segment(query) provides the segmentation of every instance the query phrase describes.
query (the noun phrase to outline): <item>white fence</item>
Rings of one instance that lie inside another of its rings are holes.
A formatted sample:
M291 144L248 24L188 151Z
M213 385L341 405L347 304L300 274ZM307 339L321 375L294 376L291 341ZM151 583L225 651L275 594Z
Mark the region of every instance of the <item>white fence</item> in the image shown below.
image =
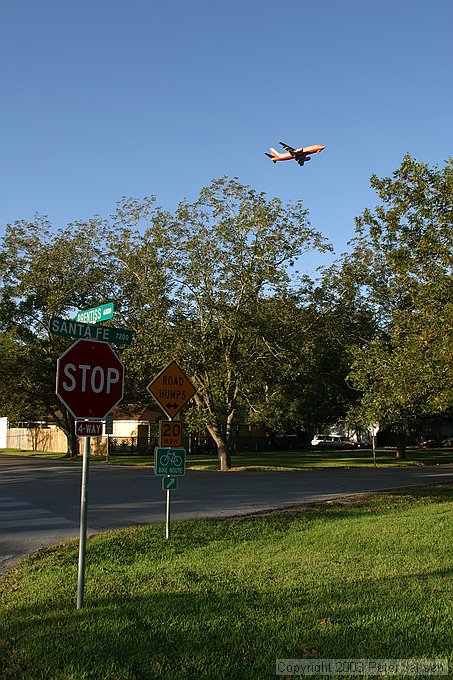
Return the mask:
M57 428L46 428L36 427L34 428L9 428L7 432L7 448L38 451L59 452L67 452L67 439L63 432Z
M6 448L7 446L7 439L8 419L5 417L1 417L0 420L0 449L2 448Z

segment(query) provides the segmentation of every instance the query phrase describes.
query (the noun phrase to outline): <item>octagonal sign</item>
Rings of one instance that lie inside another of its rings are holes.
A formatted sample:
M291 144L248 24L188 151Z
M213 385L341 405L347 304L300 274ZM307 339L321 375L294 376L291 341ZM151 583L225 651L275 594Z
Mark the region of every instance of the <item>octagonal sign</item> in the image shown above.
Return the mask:
M124 379L124 367L110 345L104 342L80 339L71 345L57 360L56 394L75 419L102 419L123 399Z

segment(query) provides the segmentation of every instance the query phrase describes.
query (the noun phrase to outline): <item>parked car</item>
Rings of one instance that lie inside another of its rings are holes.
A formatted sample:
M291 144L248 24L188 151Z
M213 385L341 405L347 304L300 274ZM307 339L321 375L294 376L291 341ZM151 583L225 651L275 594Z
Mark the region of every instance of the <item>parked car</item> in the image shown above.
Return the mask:
M442 440L438 438L430 438L424 437L420 440L419 445L419 447L428 448L439 448L443 446L444 445Z
M320 448L355 448L356 446L355 442L351 441L347 436L333 435L320 434L316 434L311 441L311 445Z

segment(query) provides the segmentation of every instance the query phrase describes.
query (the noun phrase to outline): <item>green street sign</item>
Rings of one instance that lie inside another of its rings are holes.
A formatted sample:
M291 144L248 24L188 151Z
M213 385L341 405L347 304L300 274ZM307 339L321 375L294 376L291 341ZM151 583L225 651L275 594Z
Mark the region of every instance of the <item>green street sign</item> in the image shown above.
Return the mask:
M76 320L77 322L94 324L95 323L104 321L110 319L114 316L114 303L110 302L99 306L78 312L76 316Z
M132 331L128 329L107 327L108 326L97 326L93 324L83 323L58 317L52 317L49 326L50 333L59 335L68 336L80 339L95 340L109 343L110 344L131 344L133 335Z
M178 486L178 478L176 477L175 477L166 476L162 477L162 489L165 490L177 490Z
M156 475L179 476L183 476L185 473L185 465L186 451L182 448L166 448L156 447L155 451L154 470Z

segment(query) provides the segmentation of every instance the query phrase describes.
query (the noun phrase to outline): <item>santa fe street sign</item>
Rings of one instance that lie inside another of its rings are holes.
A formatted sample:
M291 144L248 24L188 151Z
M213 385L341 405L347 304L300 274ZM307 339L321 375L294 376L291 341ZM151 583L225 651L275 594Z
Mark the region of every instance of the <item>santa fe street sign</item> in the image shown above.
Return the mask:
M101 326L88 323L81 323L74 320L70 320L59 317L52 317L50 323L49 331L53 334L68 336L83 339L91 339L114 344L131 344L132 340L132 331L128 329L107 327L108 326Z

